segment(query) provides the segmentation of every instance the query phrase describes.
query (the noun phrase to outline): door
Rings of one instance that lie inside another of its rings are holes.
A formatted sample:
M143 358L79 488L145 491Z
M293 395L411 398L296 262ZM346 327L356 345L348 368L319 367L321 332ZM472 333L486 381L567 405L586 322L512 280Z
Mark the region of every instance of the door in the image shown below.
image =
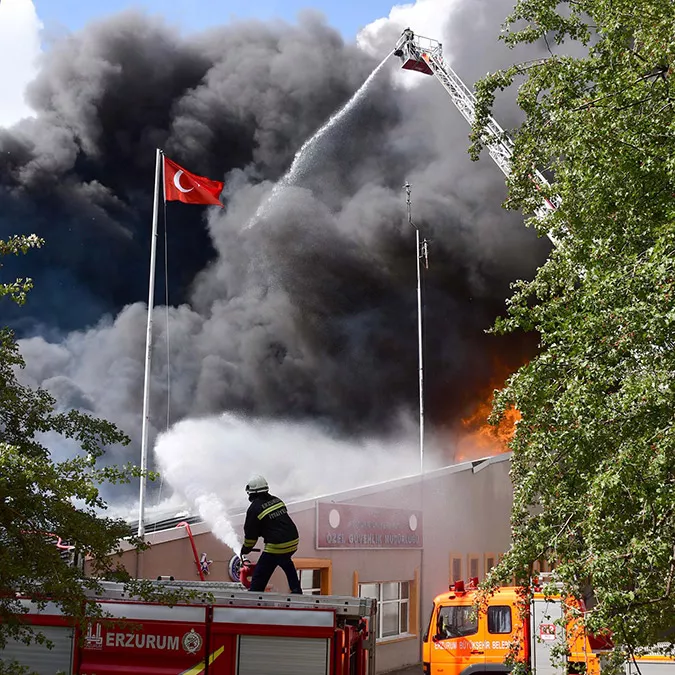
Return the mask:
M104 601L100 603L105 618L92 620L86 631L80 652L79 675L118 675L122 673L151 673L155 675L179 675L197 668L202 670L206 652L206 608L202 606L192 606L178 605L171 607L159 604Z
M489 605L485 614L486 629L485 638L485 659L487 671L496 670L488 664L503 664L509 652L510 645L516 636L522 639L522 623L518 617L516 607L501 600L496 595L494 604Z
M469 599L465 604L441 605L436 612L435 619L432 623L430 639L430 663L432 675L459 675L466 669L472 666L478 666L482 671L485 661L485 620L479 621Z
M563 611L560 599L548 599L542 595L537 594L531 604L531 658L532 670L539 675L564 675L567 669L565 664L560 663L559 659L555 657L555 650L560 648L564 643L565 638L563 628L560 624L563 617Z

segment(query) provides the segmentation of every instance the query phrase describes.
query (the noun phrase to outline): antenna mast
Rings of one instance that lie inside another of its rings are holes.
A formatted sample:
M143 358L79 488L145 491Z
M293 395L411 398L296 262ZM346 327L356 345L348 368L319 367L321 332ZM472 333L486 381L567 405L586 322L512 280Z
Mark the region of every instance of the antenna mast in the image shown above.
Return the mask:
M419 383L419 443L420 473L424 474L424 393L423 328L422 279L421 262L423 257L426 269L428 265L428 257L427 240L420 241L420 231L414 224L412 219L411 190L411 185L407 181L404 187L406 194L406 199L408 222L415 229L416 237L416 250L417 294L418 334L418 361Z

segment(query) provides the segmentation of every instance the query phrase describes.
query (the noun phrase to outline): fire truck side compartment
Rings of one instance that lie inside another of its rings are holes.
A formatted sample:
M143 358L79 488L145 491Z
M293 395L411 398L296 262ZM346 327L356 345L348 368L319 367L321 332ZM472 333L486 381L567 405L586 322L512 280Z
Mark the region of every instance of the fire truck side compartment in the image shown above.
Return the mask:
M553 647L559 647L563 644L564 638L562 626L554 622L562 620L562 602L536 598L531 603L531 620L530 641L532 670L539 675L565 675L566 671L565 661L556 663L552 656Z
M240 635L238 641L237 668L237 675L328 675L330 668L329 658L330 640L326 639L289 637Z
M74 632L73 628L64 626L35 626L36 632L42 633L53 645L52 650L43 644L34 644L28 645L15 639L9 639L4 649L0 651L0 661L10 662L14 660L27 667L31 671L46 675L50 675L58 672L71 673L73 664L73 638Z

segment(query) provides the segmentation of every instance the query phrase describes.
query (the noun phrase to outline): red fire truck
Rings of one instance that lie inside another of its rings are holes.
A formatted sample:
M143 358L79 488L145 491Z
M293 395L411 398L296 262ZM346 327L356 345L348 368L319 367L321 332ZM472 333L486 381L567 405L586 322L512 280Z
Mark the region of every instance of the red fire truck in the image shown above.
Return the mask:
M105 618L93 621L82 632L52 602L40 609L27 599L28 621L53 644L53 648L10 641L0 655L5 662L15 660L41 675L141 675L365 675L375 672L375 636L368 627L376 618L377 604L375 599L334 596L303 596L248 592L236 583L161 581L165 586L212 594L211 602L192 601L171 607L127 597L121 584L103 582L104 593L95 599L105 614Z

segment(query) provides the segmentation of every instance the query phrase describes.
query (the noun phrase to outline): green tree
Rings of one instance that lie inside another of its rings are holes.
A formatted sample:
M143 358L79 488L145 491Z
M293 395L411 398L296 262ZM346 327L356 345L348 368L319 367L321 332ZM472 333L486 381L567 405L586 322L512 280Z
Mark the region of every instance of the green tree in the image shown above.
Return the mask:
M529 566L539 558L554 564L566 590L578 596L592 587L594 605L584 618L590 629L609 628L626 651L658 642L675 623L675 136L673 64L675 60L675 3L669 0L519 0L500 37L510 45L546 40L549 57L490 74L477 83L478 112L473 131L473 157L481 151L481 134L497 92L515 84L525 120L514 133L515 152L506 207L533 213L545 194L559 199L560 207L543 219L532 218L528 221L542 235L551 232L559 243L531 282L516 282L506 317L495 324L494 331L535 330L540 336L540 354L512 376L495 400L494 422L507 407L514 406L523 414L511 446L514 493L511 549L487 585L515 574L524 580ZM536 186L531 179L533 167L550 173L553 188ZM672 631L665 641L672 649Z
M16 595L57 602L67 614L82 622L89 616L101 614L96 604L84 602L88 592L100 590L97 577L125 581L130 592L172 603L186 594L161 592L147 582L131 580L114 555L120 550L120 540L126 537L143 549L143 544L129 537L129 527L123 520L104 517L106 505L99 492L101 483L127 482L139 473L134 466L98 466L97 461L109 445L128 444L129 439L112 424L77 411L59 412L49 392L24 386L16 379L17 370L25 365L14 336L9 329L0 329L0 650L9 639L43 642L45 637L22 621L25 610ZM13 237L7 241L0 241L0 255L20 254L42 245L43 241L33 235ZM22 304L32 286L31 279L18 279L11 283L0 284L0 297ZM92 575L85 577L81 567L70 564L56 545L59 537L82 556L89 555ZM81 448L81 453L64 461L54 461L47 446L56 437ZM16 672L15 666L0 661L0 671Z

